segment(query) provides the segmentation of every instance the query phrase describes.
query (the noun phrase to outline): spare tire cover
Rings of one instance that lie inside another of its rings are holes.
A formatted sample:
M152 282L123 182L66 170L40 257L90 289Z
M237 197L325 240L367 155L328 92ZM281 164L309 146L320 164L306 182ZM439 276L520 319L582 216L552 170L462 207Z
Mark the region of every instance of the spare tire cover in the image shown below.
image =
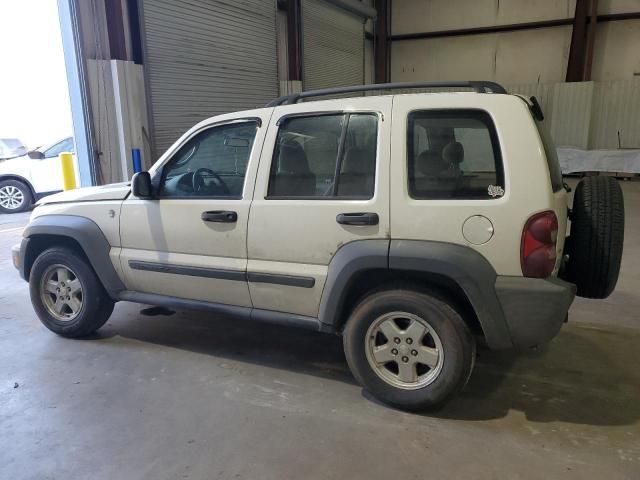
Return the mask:
M624 230L624 203L621 187L614 178L605 176L585 177L576 187L571 218L571 225L568 251L567 278L577 285L577 296L589 298L607 298L614 289L618 278L623 248Z

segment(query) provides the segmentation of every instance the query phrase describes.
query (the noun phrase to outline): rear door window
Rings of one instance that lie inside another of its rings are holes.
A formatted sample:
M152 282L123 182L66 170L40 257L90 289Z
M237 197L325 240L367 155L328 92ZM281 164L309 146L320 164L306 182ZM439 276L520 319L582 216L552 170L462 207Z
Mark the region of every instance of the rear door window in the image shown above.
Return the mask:
M312 116L284 118L280 124L270 172L268 194L268 199L307 198L326 199L330 198L363 199L372 198L374 194L378 115L366 113L346 113L344 114L327 114Z
M417 199L494 199L504 195L504 176L500 148L494 124L488 113L478 110L423 110L410 113L408 120L408 184L410 196Z

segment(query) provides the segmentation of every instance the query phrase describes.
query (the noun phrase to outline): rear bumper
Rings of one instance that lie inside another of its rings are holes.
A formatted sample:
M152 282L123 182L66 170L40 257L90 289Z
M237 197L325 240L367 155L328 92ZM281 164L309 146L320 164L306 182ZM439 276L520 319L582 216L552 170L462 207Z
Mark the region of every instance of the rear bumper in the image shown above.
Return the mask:
M498 276L495 284L497 296L502 308L513 346L517 348L527 348L548 342L556 336L567 317L569 308L575 296L576 290L575 285L556 278L542 279L519 277L510 277Z

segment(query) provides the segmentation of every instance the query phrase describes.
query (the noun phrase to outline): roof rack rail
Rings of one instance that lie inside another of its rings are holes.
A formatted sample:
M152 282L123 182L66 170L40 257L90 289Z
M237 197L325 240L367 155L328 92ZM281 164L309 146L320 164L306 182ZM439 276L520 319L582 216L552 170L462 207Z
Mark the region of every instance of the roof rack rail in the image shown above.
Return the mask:
M450 81L446 82L418 82L388 83L361 85L346 87L340 87L317 90L306 91L283 96L277 98L268 103L266 107L274 107L282 105L295 104L300 100L305 98L361 92L381 90L409 89L418 88L471 88L478 93L488 93L507 94L506 89L498 83L489 81Z

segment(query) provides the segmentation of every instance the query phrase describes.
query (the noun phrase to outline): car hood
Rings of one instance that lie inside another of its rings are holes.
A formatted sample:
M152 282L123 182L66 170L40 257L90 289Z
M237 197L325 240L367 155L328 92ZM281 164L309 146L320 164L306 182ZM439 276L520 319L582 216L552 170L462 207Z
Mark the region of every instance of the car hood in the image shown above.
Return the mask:
M58 203L82 202L89 201L112 200L122 200L127 196L130 191L130 182L117 183L94 187L87 187L70 190L45 197L36 204L40 205Z

